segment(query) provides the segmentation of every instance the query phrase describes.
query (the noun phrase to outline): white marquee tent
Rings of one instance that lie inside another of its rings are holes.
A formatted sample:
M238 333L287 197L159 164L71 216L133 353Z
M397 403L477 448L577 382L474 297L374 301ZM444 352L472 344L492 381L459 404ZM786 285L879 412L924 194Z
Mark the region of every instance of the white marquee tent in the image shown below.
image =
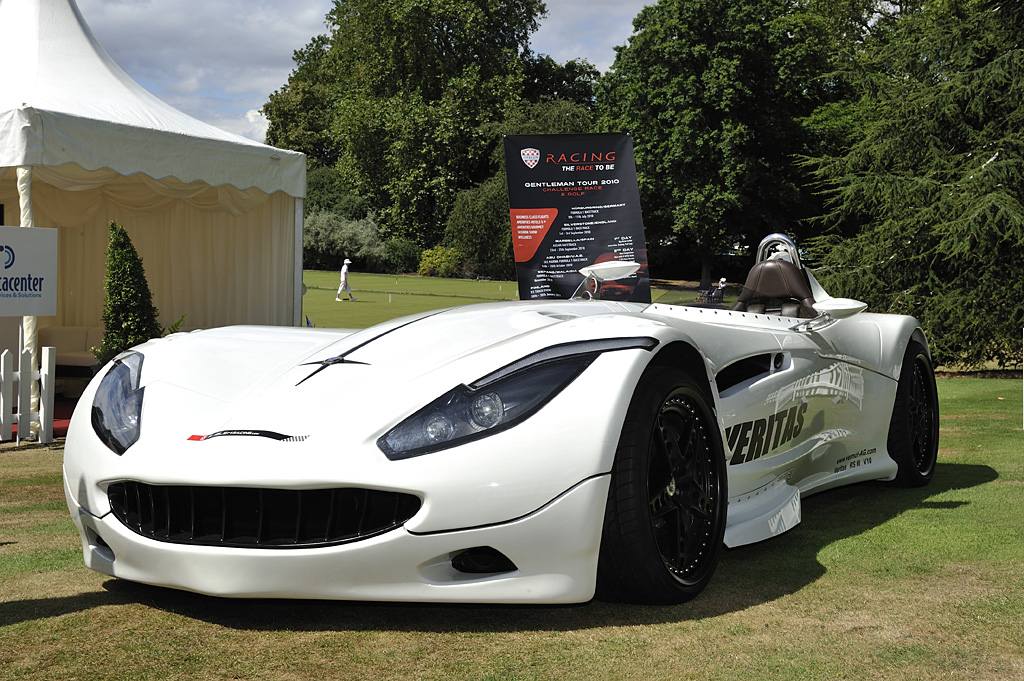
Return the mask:
M305 156L277 149L231 134L187 116L147 92L114 63L92 34L74 0L0 0L0 196L5 224L58 229L59 253L57 315L38 319L39 326L100 326L109 220L123 224L143 259L147 277L164 326L187 314L185 328L241 324L298 325L301 317L301 257L302 203L305 192Z

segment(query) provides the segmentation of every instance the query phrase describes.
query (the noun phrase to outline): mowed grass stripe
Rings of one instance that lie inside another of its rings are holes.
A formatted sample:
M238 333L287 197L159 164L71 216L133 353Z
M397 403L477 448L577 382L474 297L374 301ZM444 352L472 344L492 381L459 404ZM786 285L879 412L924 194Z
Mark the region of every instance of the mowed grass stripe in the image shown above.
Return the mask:
M0 525L0 679L306 679L416 678L429 680L614 679L644 681L688 679L786 680L883 678L895 681L926 679L987 680L1024 678L1024 647L1019 626L1024 617L1024 512L1020 382L989 379L944 379L939 382L941 429L939 465L931 486L900 490L873 483L837 489L804 499L802 524L772 541L726 551L708 590L692 602L671 608L602 603L550 607L456 606L214 598L108 578L83 567L79 539L64 511L55 511L50 500L61 496L59 454L0 452L0 504L23 507ZM5 484L12 479L49 479L45 511L22 495L39 487Z

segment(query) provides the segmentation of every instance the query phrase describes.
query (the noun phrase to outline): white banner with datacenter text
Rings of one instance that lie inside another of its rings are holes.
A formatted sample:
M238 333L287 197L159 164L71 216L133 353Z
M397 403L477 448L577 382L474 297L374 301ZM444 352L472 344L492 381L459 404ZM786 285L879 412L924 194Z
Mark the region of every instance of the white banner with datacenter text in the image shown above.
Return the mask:
M4 226L0 228L0 317L23 316L55 316L57 301L58 233L57 229L12 227Z

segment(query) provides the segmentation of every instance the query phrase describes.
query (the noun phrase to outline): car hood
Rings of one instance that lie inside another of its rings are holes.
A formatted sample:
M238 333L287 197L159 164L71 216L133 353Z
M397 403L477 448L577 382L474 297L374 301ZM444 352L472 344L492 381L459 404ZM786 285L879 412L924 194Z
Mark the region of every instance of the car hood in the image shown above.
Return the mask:
M334 431L347 424L351 431L377 433L457 385L473 381L528 354L562 342L643 334L634 327L656 324L634 314L641 306L600 301L572 302L479 304L399 319L356 332L296 328L228 327L171 336L138 347L144 356L142 384L146 389L146 416L143 430L183 431L177 435L202 435L232 429L274 430L289 435L307 435L307 431Z

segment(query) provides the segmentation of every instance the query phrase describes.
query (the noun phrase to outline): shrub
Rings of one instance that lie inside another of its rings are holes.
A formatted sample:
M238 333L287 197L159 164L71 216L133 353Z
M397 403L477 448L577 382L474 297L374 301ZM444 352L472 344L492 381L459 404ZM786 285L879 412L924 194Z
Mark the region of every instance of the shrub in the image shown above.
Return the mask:
M418 273L422 276L434 276L448 278L459 277L462 273L462 268L464 257L458 249L444 246L436 246L423 252L419 264Z
M109 360L133 346L162 335L163 330L158 320L158 312L152 301L152 296L146 279L143 263L124 228L112 220L108 225L110 236L107 251L104 310L102 317L105 330L100 348L91 349L101 364L106 364Z
M379 237L377 225L373 219L349 220L327 211L320 211L310 215L304 222L303 235L303 267L307 269L329 270L340 269L342 262L346 257L358 262L361 270L371 272L379 272L387 269L387 257L385 246Z
M460 250L472 264L468 266L476 277L513 280L517 277L513 254L505 171L501 171L494 177L471 189L460 192L457 198L446 228L445 240Z
M391 273L399 274L417 271L423 249L412 240L402 237L397 237L388 240L385 244L385 251L388 268Z

